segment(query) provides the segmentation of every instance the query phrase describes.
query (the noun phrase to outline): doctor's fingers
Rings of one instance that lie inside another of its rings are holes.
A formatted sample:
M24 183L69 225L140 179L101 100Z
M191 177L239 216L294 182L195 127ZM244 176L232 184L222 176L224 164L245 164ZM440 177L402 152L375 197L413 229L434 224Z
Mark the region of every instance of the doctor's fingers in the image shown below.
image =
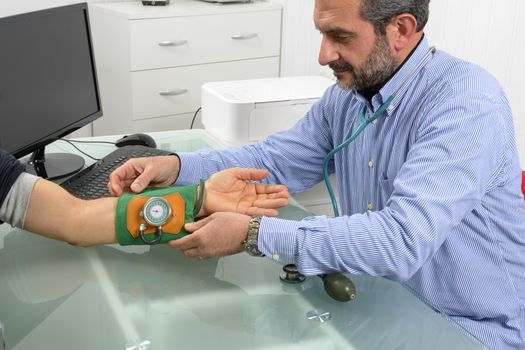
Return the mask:
M211 256L207 256L205 252L198 248L188 248L190 249L182 250L181 251L186 257L195 258L193 259L203 260L208 258Z
M193 238L192 240L192 235L187 235L187 236L174 240L169 241L168 244L169 247L181 250L183 252L190 249L196 249L197 247L195 242Z
M170 247L178 249L184 252L189 249L200 247L204 244L203 239L199 234L193 233L205 225L212 220L210 216L203 219L193 223L189 223L184 225L185 229L192 234L186 236L176 240L169 241L168 244Z
M145 168L141 174L137 176L137 177L130 186L130 188L133 192L138 193L142 192L147 186L151 184L154 179L156 174L155 173L153 167L150 166Z
M107 188L111 195L117 197L121 195L124 191L129 191L130 186L132 182L132 180L128 180L130 181L121 181L120 183L108 181Z
M189 232L194 232L201 228L205 226L209 223L214 220L214 216L213 214L211 215L206 217L200 220L193 222L184 224L184 228Z
M111 194L115 196L120 196L124 190L130 190L137 193L141 192L150 182L147 175L142 174L136 178L136 176L128 178L120 178L118 174L111 173L108 185L108 189Z
M203 219L193 223L186 224L185 229L192 233L178 240L170 241L170 246L183 250L191 248L198 247L205 251L209 252L211 256L230 254L236 252L246 238L248 230L249 222L251 217L244 214L228 212L217 212Z
M128 188L133 182L137 178L138 174L142 174L144 166L143 166L142 162L136 159L131 159L116 169L110 174L109 179L108 187L111 193L114 194L120 195L123 189Z
M144 157L131 159L111 173L109 180L109 185L110 191L118 193L120 189L130 188L133 192L138 193L152 183L157 186L167 186L171 184L170 179L169 172L163 168L163 164L165 163L162 157Z

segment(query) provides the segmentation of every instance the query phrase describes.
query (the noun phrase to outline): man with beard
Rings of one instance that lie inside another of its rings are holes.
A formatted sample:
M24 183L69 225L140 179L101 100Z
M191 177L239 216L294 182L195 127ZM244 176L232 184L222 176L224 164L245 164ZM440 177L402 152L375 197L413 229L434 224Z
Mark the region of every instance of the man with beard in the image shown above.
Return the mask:
M428 16L429 0L315 0L314 22L323 36L318 62L332 68L337 81L299 122L290 130L272 135L259 144L218 151L208 150L197 153L180 153L176 156L130 161L110 176L109 190L118 195L126 188L139 192L148 184L194 183L222 169L234 166L264 168L271 172L268 181L285 184L292 193L302 192L323 180L323 164L326 157L328 173L335 173L343 215L338 217L312 216L299 221L264 217L260 218L232 213L216 213L186 228L194 234L169 244L191 257L210 257L237 253L244 250L253 255L264 255L282 263L295 263L306 276L341 272L385 277L400 282L429 304L445 314L494 349L525 349L525 204L520 191L521 169L514 138L513 119L506 97L497 81L481 68L431 48L423 32ZM373 120L352 143L327 158L333 149L346 142L368 117Z

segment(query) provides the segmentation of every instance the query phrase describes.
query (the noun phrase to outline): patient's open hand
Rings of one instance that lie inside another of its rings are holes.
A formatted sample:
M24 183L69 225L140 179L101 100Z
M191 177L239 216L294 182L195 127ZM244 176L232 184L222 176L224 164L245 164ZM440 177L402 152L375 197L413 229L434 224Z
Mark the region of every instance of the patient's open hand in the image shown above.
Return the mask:
M289 195L287 187L283 185L266 184L254 183L267 177L269 173L267 170L250 168L230 168L217 173L213 175L206 181L203 207L197 216L209 215L215 212L227 211L240 213L250 215L257 215L274 216L278 215L277 209L288 204L288 199Z

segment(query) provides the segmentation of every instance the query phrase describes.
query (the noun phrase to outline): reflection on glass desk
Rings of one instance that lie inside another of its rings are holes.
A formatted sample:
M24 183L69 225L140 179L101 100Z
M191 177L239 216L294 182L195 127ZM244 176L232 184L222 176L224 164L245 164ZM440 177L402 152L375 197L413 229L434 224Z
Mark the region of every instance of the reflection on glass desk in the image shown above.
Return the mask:
M380 278L352 276L358 292L356 300L344 304L333 300L325 293L320 277L310 277L302 284L292 285L281 282L279 276L282 266L268 259L250 257L244 253L226 257L201 261L190 259L166 246L123 247L112 245L89 248L78 248L40 237L4 224L0 226L0 319L3 323L7 349L25 350L44 349L134 349L316 349L487 349L483 345L449 320L427 306L399 284ZM308 214L292 200L292 204L280 211L280 216L298 220ZM168 133L152 133L161 147L164 142L170 145ZM204 138L204 134L186 131L187 135ZM108 146L88 145L93 152ZM219 143L202 145L220 147ZM60 143L60 148L70 149Z

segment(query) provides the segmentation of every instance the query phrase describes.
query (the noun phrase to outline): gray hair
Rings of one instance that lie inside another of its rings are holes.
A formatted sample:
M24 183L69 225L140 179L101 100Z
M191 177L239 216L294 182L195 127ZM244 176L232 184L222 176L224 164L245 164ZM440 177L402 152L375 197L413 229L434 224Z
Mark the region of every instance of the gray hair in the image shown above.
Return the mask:
M422 31L427 22L429 14L429 4L430 0L362 0L361 13L363 18L373 24L373 25L377 33L386 34L386 28L392 17L405 13L409 13L415 17L417 21L416 31Z

